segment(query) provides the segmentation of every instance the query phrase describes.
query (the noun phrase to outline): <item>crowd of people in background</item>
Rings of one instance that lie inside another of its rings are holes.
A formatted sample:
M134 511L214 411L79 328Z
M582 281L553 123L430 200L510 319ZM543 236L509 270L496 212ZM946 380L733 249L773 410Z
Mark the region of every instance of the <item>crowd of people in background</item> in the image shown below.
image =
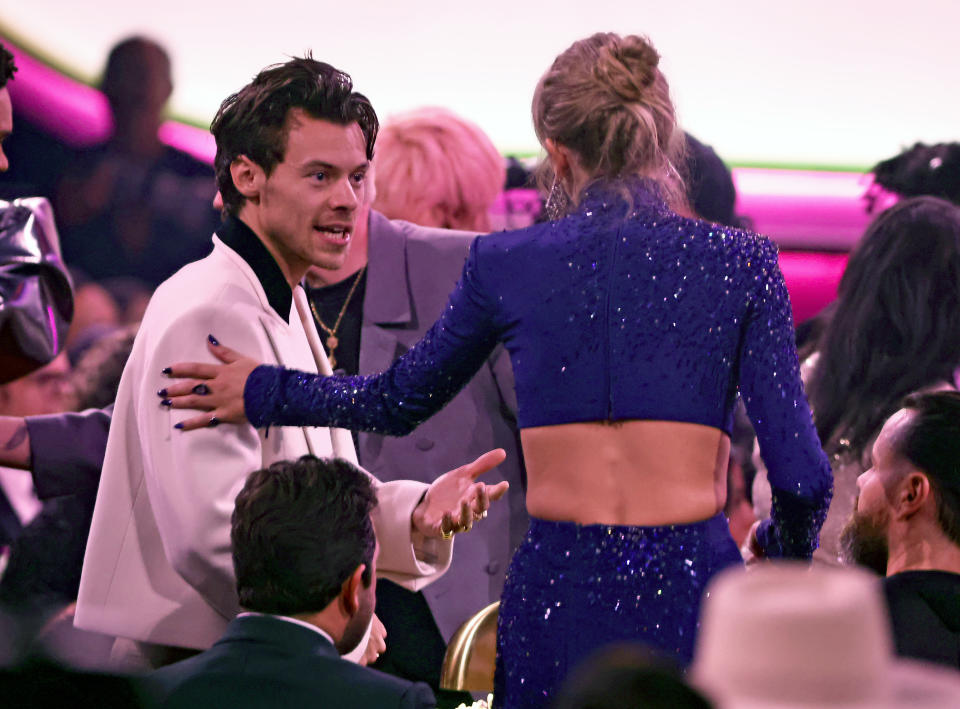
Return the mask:
M431 328L475 253L477 234L547 223L563 196L558 132L542 136L554 170L543 183L541 166L500 154L480 126L441 107L422 108L378 122L372 108L341 72L310 69L338 87L301 103L338 101L335 116L318 104L300 119L336 127L337 163L321 166L329 179L366 183L365 194L325 196L322 246L290 258L258 243L247 222L283 221L290 212L266 186L293 149L287 111L274 119L278 150L246 156L246 119L259 114L254 91L231 96L214 121L219 157L213 167L161 142L157 134L173 87L168 53L153 40L133 36L111 49L100 86L111 107L114 131L104 144L76 151L17 118L5 86L16 79L14 57L0 45L0 198L0 259L21 263L15 234L37 228L41 269L9 269L11 278L38 278L48 299L64 266L72 283L72 304L48 324L63 336L55 356L0 376L0 659L0 693L27 701L97 695L101 706L274 706L306 706L321 697L335 706L457 706L472 696L442 688L440 672L450 639L465 620L502 597L511 558L537 520L528 510L523 415L508 347L493 342L464 388L438 414L402 437L371 424L342 431L340 418L311 428L240 426L213 411L199 432L171 430L198 419L176 397L205 398L218 380L192 377L183 392L159 379L161 368L188 360L236 360L217 340L263 362L348 378L353 389L438 333ZM799 369L834 484L824 522L808 509L812 527L823 523L811 568L757 561L798 543L785 531L761 525L783 501L742 403L733 410L719 484L726 529L754 568L720 573L699 617L700 642L692 658L622 643L593 654L543 699L558 707L738 707L793 701L824 707L850 700L941 707L944 696L960 703L960 374L960 144L918 145L875 165L865 207L883 205L851 253L836 301L800 328ZM677 130L681 159L659 188L676 213L739 238L751 224L738 213L731 171L707 144ZM26 361L20 340L36 335L13 325L17 298L0 282L0 363ZM56 230L14 224L15 198L39 196L52 204ZM239 286L211 265L239 254L257 287ZM633 150L618 126L583 141L598 150L617 140ZM145 426L177 437L167 454L142 437ZM265 326L266 336L243 328L278 316L295 334ZM643 103L620 85L609 101ZM544 79L538 97L559 95L558 83ZM638 83L648 88L661 79L658 70ZM496 464L487 485L474 478ZM153 584L149 604L135 593Z

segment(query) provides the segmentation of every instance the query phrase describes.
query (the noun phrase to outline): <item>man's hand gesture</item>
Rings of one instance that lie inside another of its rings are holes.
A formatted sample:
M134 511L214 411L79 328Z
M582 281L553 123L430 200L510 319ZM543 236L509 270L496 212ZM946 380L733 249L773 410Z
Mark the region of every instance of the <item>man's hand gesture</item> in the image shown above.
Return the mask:
M412 521L414 530L428 537L439 537L448 540L454 533L470 531L475 521L484 518L491 503L501 498L508 491L509 483L505 481L490 486L475 479L504 461L506 454L503 449L495 449L484 454L472 462L442 475L434 481L421 502L413 512Z

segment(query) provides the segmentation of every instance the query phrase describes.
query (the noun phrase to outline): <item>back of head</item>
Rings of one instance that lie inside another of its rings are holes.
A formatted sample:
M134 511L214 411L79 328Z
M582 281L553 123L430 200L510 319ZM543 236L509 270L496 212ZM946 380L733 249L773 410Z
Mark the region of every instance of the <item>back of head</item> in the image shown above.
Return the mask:
M820 435L830 451L836 450L841 438L858 455L906 394L942 380L949 380L960 359L960 208L938 198L922 197L904 200L876 217L852 253L840 284L835 311L818 344L820 354L808 391Z
M710 709L710 703L695 690L686 684L677 669L653 652L642 646L632 645L620 645L605 648L578 666L566 681L554 704L554 709L605 709L617 707L632 707L640 709Z
M907 428L894 444L899 454L908 460L912 466L926 474L933 490L936 505L938 521L945 535L956 545L960 547L960 391L938 391L909 396L904 403L904 407L914 412Z
M656 180L668 201L675 206L683 205L685 190L678 168L683 165L684 135L678 128L667 82L659 67L659 55L647 38L600 32L575 43L556 58L552 66L540 79L533 98L533 123L541 144L548 138L575 151L588 173L595 179L615 180L640 177Z
M731 171L712 147L702 143L689 133L685 133L687 152L686 171L689 203L696 215L705 220L729 226L741 226L741 221L734 213L737 195Z
M369 585L376 541L370 514L376 504L376 494L368 477L347 461L304 456L295 462L279 462L251 474L237 497L232 519L231 542L240 605L252 611L284 615L320 612L340 593L343 583L362 563L367 566L362 580Z
M12 80L14 74L18 68L15 66L13 54L9 51L0 42L0 90L6 87L8 81Z
M132 349L138 326L134 325L112 331L91 343L78 360L72 376L76 393L76 409L81 410L89 408L103 408L115 401L120 379Z
M933 145L917 144L895 156L879 163L871 170L875 183L892 192L905 197L928 195L940 197L951 201L955 204L960 204L960 143L940 143Z
M303 58L294 58L285 63L271 66L260 72L251 83L223 101L211 125L217 148L214 166L219 190L227 213L237 215L245 200L233 183L230 166L239 156L245 156L260 166L268 177L285 156L288 122L290 111L298 108L311 117L343 125L358 123L364 136L367 160L372 159L379 125L376 113L366 97L354 91L350 76L327 64L314 60L309 54Z
M389 218L407 220L420 225L478 231L489 231L488 211L503 188L505 177L505 161L485 133L476 125L443 108L426 108L393 117L383 125L379 138L375 177L377 196L372 206Z

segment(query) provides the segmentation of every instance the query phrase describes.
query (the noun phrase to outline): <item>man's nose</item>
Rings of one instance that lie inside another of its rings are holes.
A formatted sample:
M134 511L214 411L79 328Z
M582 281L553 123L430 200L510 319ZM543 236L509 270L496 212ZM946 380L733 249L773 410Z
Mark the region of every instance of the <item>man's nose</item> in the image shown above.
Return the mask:
M359 190L362 188L351 183L350 179L344 179L339 181L331 198L331 206L335 208L355 210L359 205L360 201Z

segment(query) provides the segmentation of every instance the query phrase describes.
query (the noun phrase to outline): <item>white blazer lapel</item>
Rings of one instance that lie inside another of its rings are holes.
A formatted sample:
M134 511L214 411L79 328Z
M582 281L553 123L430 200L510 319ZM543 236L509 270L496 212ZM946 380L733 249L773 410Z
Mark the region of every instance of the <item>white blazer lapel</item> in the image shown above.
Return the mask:
M320 374L328 376L333 374L328 358L322 346L303 288L298 285L293 292L295 305L316 363L317 370ZM334 455L358 466L358 462L351 434L346 429L330 427L329 431L332 441Z

